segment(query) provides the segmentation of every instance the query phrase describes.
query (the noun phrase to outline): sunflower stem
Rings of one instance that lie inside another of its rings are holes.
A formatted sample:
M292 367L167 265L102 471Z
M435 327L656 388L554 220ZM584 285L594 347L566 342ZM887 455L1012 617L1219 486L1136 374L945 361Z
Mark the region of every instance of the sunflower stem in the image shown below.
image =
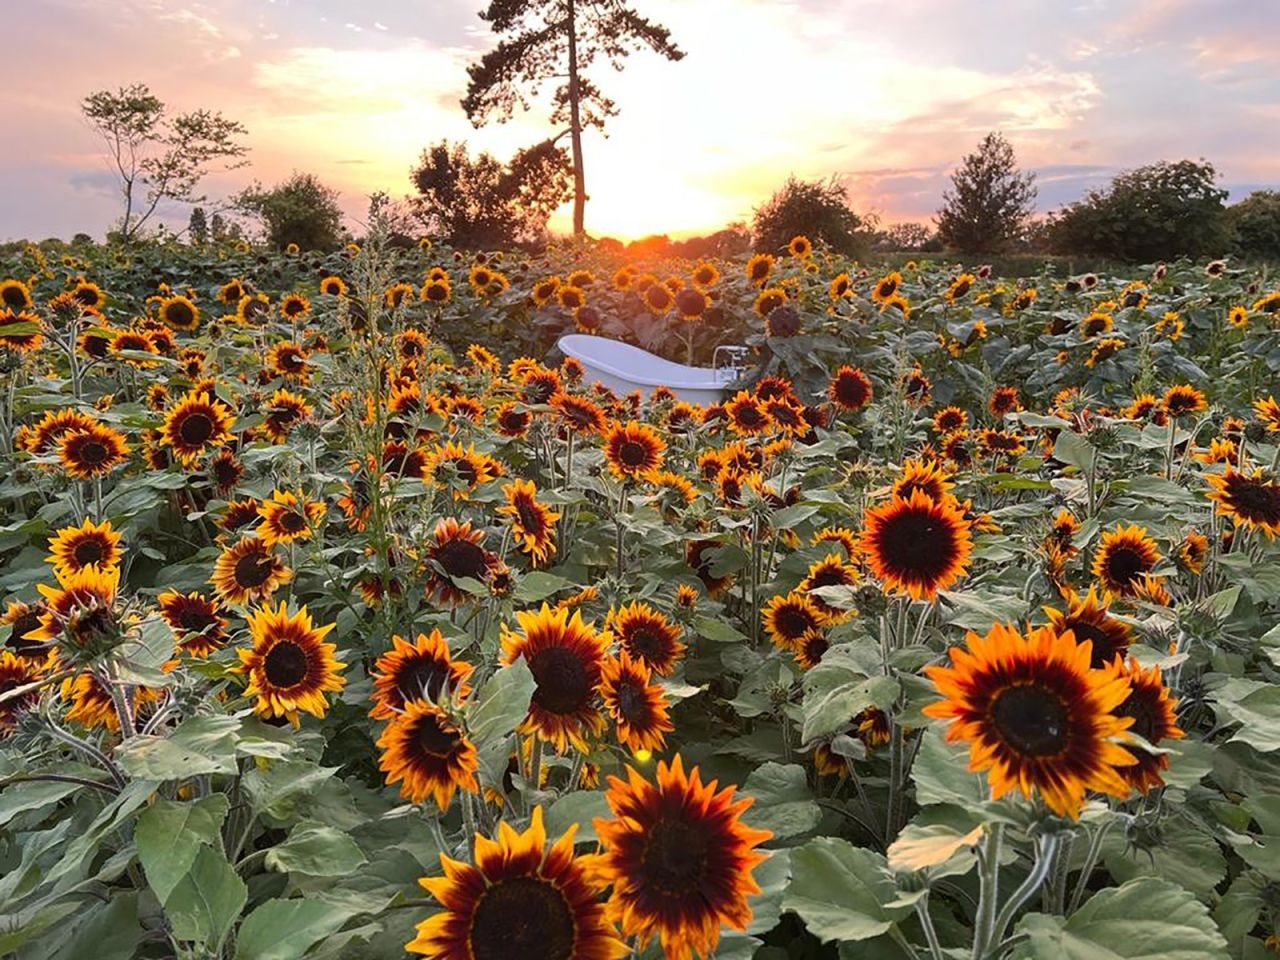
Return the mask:
M1037 857L1031 872L1004 905L996 919L990 942L996 944L1003 942L1006 929L1016 914L1043 884L1054 864L1055 857L1061 838L1061 834L1047 834L1041 838L1037 848ZM990 955L994 958L995 950Z
M128 782L120 768L105 754L90 743L77 737L59 726L46 716L45 721L51 732L55 738L87 755L103 767L110 775L118 788L123 789Z
M944 960L944 956L938 936L928 908L928 894L915 903L915 911L919 920L928 945L931 957L935 960Z
M1100 855L1103 842L1114 821L1107 821L1098 828L1091 838L1087 853L1070 902L1065 914L1069 916L1077 910L1082 900L1095 865Z
M979 873L980 889L974 936L972 960L984 960L992 936L999 892L999 866L1003 829L1003 823L992 824L979 850Z

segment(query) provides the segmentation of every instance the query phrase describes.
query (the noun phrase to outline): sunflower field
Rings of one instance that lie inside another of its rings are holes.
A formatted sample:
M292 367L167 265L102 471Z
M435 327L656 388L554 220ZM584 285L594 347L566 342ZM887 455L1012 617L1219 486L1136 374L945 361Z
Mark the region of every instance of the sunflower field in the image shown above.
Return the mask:
M0 258L0 954L25 960L389 958L411 955L448 960L673 960L1262 958L1280 953L1280 618L1280 289L1265 273L1218 261L1137 267L1130 275L1002 280L985 268L918 262L886 275L795 239L787 250L724 261L639 263L588 244L476 255L372 234L335 255L229 247L26 248ZM665 357L709 367L717 344L745 344L753 365L716 405L695 406L667 389L615 396L554 347L573 330L628 340Z

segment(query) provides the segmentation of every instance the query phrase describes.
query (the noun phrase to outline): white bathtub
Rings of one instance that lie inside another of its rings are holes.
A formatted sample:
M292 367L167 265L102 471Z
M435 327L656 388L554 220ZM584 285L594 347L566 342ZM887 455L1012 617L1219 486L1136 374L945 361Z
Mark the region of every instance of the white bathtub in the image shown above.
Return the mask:
M667 386L682 400L703 405L713 404L723 399L728 385L735 379L737 372L734 368L723 367L719 369L687 366L664 359L631 344L592 335L570 334L559 338L558 345L564 354L580 361L585 369L587 382L598 381L622 396L638 389L646 397L658 386Z

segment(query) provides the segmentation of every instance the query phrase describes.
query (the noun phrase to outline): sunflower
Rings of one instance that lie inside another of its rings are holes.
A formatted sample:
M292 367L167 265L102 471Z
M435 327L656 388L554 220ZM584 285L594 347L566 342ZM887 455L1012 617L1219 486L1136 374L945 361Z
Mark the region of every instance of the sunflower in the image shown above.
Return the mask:
M455 582L462 579L472 579L483 583L488 580L490 571L497 558L483 546L484 529L473 529L469 520L459 524L453 517L446 517L438 522L432 536L425 545L423 557L427 564L425 592L445 605L454 606L470 598L470 594Z
M14 655L24 659L44 661L47 655L47 651L42 641L26 639L26 634L38 630L41 625L40 619L44 609L42 604L31 605L20 601L11 601L0 617L0 626L9 626L10 633L4 644Z
M932 381L925 375L919 367L915 367L902 375L900 382L905 400L912 405L923 406L929 402L931 398Z
M614 818L593 820L603 849L591 865L601 881L612 886L606 906L609 919L620 924L623 937L637 937L642 950L656 935L668 960L691 960L695 953L710 958L718 945L722 926L744 931L753 916L747 898L761 892L751 871L768 856L754 848L773 837L771 831L751 829L741 819L755 798L736 799L733 785L718 792L716 780L704 785L696 766L686 775L679 756L669 764L659 762L654 784L629 767L627 782L611 776L606 797Z
M806 635L820 626L825 618L815 601L804 591L797 590L790 593L775 595L762 609L762 618L766 633L778 649L795 650Z
M4 695L15 689L32 683L40 678L40 670L32 660L18 656L6 650L0 652L0 695ZM34 689L21 696L0 703L0 736L13 729L21 715L36 705L40 696L39 690Z
M93 565L68 574L58 576L58 585L37 584L37 589L44 599L38 627L25 633L23 639L40 642L46 642L64 639L76 650L93 656L114 640L119 632L114 606L119 585L120 569L116 567L104 570Z
M1071 632L1078 643L1090 642L1091 646L1091 666L1095 669L1103 668L1118 656L1124 657L1133 639L1132 631L1127 624L1108 615L1108 595L1098 598L1095 587L1091 587L1084 597L1069 589L1065 591L1066 611L1046 607L1045 611L1052 626L1060 633Z
M933 460L925 461L912 459L903 463L902 474L893 482L892 495L905 500L909 500L913 491L920 490L932 500L941 501L950 495L950 491L954 486L948 474Z
M260 519L258 512L259 503L256 498L250 496L240 499L228 501L218 522L219 527L228 532L236 532L256 522Z
M341 297L347 293L347 285L343 279L335 275L330 275L323 278L320 282L319 288L321 293L327 296Z
M459 442L451 440L434 447L429 451L423 469L423 480L451 487L453 500L464 500L480 486L501 476L502 465L491 457L476 451L474 444L464 448Z
M41 322L38 315L27 311L15 312L11 309L6 310L0 309L0 347L16 353L26 353L35 351L42 345L44 338L40 332ZM18 333L19 329L27 329L28 325L32 328L28 332Z
M295 426L309 418L312 408L305 398L299 394L280 388L273 393L266 407L263 426L268 436L274 443L281 444L286 442L290 433Z
M62 409L55 411L47 411L26 437L25 449L39 457L57 449L63 437L74 431L95 426L96 422L90 415L71 409Z
M699 288L705 290L714 286L720 280L720 272L714 264L703 260L695 266L691 275L693 284Z
M519 631L504 625L502 632L503 664L509 664L523 656L533 674L536 684L527 718L521 726L521 732L534 733L563 753L570 744L585 753L588 749L588 736L601 734L605 723L595 703L608 638L599 634L592 623L585 623L576 610L570 619L568 610L551 610L545 602L539 611L519 611L515 614Z
M797 235L788 243L788 251L791 256L798 258L807 258L812 252L813 246L810 240L806 237L802 235Z
M754 285L758 287L763 285L773 271L774 259L772 255L765 253L759 253L752 256L748 261L745 268L747 279Z
M232 547L223 550L215 562L210 582L223 602L243 605L267 600L280 587L292 579L292 570L283 563L268 544L256 537L245 537Z
M77 479L90 480L104 476L126 461L130 450L123 435L111 427L95 423L66 433L59 439L58 458L69 474Z
M1157 665L1145 669L1131 657L1127 663L1119 656L1105 668L1109 675L1127 680L1130 688L1129 695L1115 711L1119 716L1133 719L1128 731L1140 738L1157 749L1163 740L1181 739L1186 735L1177 725L1175 704L1163 682L1161 670ZM1132 788L1144 794L1164 784L1160 773L1170 765L1167 754L1147 752L1138 742L1121 745L1137 762L1119 769L1120 775Z
M874 395L872 383L862 370L848 365L842 365L828 383L827 395L840 411L856 412L870 403Z
M723 594L732 585L734 578L730 572L719 573L715 572L722 561L722 557L715 557L710 554L718 554L726 545L720 541L712 539L688 540L685 546L685 563L697 576L710 596L714 598Z
M897 295L902 282L901 272L893 271L879 279L873 287L871 295L874 302L888 304Z
M604 434L604 455L610 469L619 480L636 480L653 471L660 469L663 463L666 444L652 428L634 421L630 421L625 424L617 423Z
M764 402L755 394L744 390L738 392L724 407L730 428L740 436L755 436L770 432L774 425L773 420L766 411Z
M1086 367L1091 369L1110 358L1124 348L1126 342L1119 338L1106 337L1096 341L1084 363Z
M668 313L674 304L675 299L671 290L663 284L654 282L648 285L641 294L641 298L644 305L650 312L657 316L662 316Z
M170 329L186 332L194 331L200 324L200 311L192 300L184 296L171 296L160 301L158 312L160 318Z
M1236 305L1229 310L1227 319L1229 324L1233 327L1241 330L1249 324L1249 311L1247 307Z
M1177 548L1177 556L1183 567L1194 576L1199 576L1203 569L1204 563L1209 551L1209 541L1205 534L1192 530L1187 533Z
M273 375L305 384L309 380L311 366L308 360L308 352L299 344L289 341L281 341L273 346L266 355L264 365Z
M227 638L228 620L222 616L218 603L195 590L184 595L174 589L160 594L156 599L161 616L178 637L178 649L199 658L208 657L223 647Z
M82 277L76 285L70 292L72 297L80 303L84 308L101 308L106 299L105 292L97 284L87 281Z
M761 317L768 317L771 312L779 308L788 301L787 291L779 286L764 288L757 296L753 303L753 310Z
M293 292L285 295L280 301L279 308L281 314L286 320L296 321L310 313L311 309L310 301L300 293Z
M949 741L970 741L970 771L987 773L994 800L1017 788L1028 799L1035 789L1054 813L1075 819L1083 806L1085 790L1096 790L1123 798L1131 791L1117 768L1135 765L1136 758L1115 740L1134 722L1116 711L1131 692L1128 678L1090 668L1090 644L1077 644L1070 633L1061 633L1051 626L1034 629L1025 637L1012 627L994 624L985 637L969 632L965 649L951 647L949 667L926 666L926 672L945 699L924 707L924 714L951 721L946 736Z
M228 407L208 392L196 393L187 394L180 402L167 411L162 429L163 443L171 447L178 459L189 467L210 449L221 445L232 439L231 429L235 421Z
M1212 489L1206 496L1216 502L1217 514L1231 519L1236 527L1259 529L1270 539L1280 532L1280 485L1258 469L1248 472L1237 471L1229 465L1222 474L1208 475L1206 479Z
M496 510L497 514L511 518L511 532L520 550L531 558L534 566L542 565L555 555L555 526L561 515L536 500L536 485L530 480L517 479L501 488L507 503Z
M530 295L535 305L541 307L547 305L555 296L562 284L560 276L549 276L535 283L531 290Z
M686 645L680 642L682 628L668 619L664 614L642 601L633 601L629 604L609 610L604 626L617 640L621 651L635 661L641 663L660 676L671 676L686 649Z
M149 369L156 364L140 354L159 355L160 352L150 332L145 330L132 329L118 332L111 338L108 351L116 356L125 353L133 354L127 357L121 357L125 362L139 369Z
M535 365L520 376L522 398L526 403L535 404L543 404L548 402L551 396L563 389L560 378L556 371L540 367Z
M968 424L968 414L960 408L955 406L948 406L934 414L933 425L935 432L942 436L964 429Z
M423 879L419 882L445 908L417 925L417 936L405 946L405 951L438 960L504 960L511 957L532 960L620 960L631 952L617 937L582 862L574 859L574 835L578 826L572 825L547 851L541 806L534 808L529 829L519 834L506 820L500 822L497 842L475 835L475 866L441 855L444 877Z
M977 279L973 273L962 273L953 279L944 295L945 299L953 304L964 297L970 290Z
M570 429L577 435L591 435L603 432L607 424L604 412L598 405L589 399L559 391L549 399L550 406L555 407Z
M940 589L947 588L962 576L967 569L972 549L972 537L969 526L954 499L935 501L916 489L909 499L896 498L866 512L860 546L874 575L893 591L910 595L914 599L934 599Z
M452 288L450 283L447 279L433 279L424 284L419 293L420 300L437 305L443 305L450 301L452 294Z
M994 417L1000 418L1009 413L1018 411L1022 409L1018 388L1010 386L997 386L993 391L989 399L988 408Z
M382 752L378 768L387 774L386 783L400 783L401 796L413 803L422 803L431 795L441 811L447 810L458 788L471 793L480 792L476 776L479 764L476 748L463 734L460 728L440 706L420 700L407 702L403 711L391 720L376 743Z
M327 510L324 501L308 501L290 491L282 491L273 489L271 497L259 505L259 514L262 519L255 531L266 545L286 544L311 539L314 530L322 521Z
M1096 551L1091 571L1104 589L1121 596L1131 593L1142 574L1152 571L1158 563L1160 556L1155 541L1146 536L1146 528L1133 525L1120 524L1114 530L1105 532Z
M216 453L209 463L208 468L208 474L220 496L227 496L234 492L244 475L245 467L238 457L228 448L223 448Z
M665 748L665 735L675 729L668 716L668 705L662 688L651 684L651 671L643 660L633 659L624 648L617 658L607 657L601 666L599 688L606 712L617 724L617 737L620 744L633 751L656 751Z
M90 730L103 726L113 734L120 732L120 719L110 690L95 673L85 672L76 677L64 680L60 689L60 696L71 704L65 717ZM130 698L135 717L142 717L149 707L153 707L160 699L162 692L154 688L134 686Z
M373 699L375 704L369 715L375 719L391 719L404 711L406 704L416 701L438 702L447 689L449 696L462 700L471 692L467 681L473 670L472 664L452 659L447 643L438 629L433 629L430 634L419 633L415 642L411 644L397 635L392 636L392 649L377 659L372 676L374 686Z
M822 624L831 624L842 621L853 615L853 611L837 607L827 602L819 595L811 593L817 588L839 586L851 587L857 584L859 577L856 569L836 553L828 553L823 559L811 565L806 576L797 587L797 591L809 596L817 610Z
M506 437L517 438L524 436L527 432L532 420L532 415L526 410L520 407L514 402L508 401L498 408L495 414L496 425L499 433Z
M1110 332L1114 327L1114 318L1109 314L1098 310L1089 314L1080 323L1080 335L1085 338L1093 338Z
M792 649L791 653L802 670L811 670L819 664L830 645L828 637L822 629L815 629L807 632Z
M8 278L0 282L0 305L12 311L19 312L30 309L34 304L28 286L21 281L13 278Z
M334 660L335 645L321 642L334 625L315 627L305 606L290 615L283 600L274 611L269 604L247 615L253 648L236 650L241 662L233 670L249 679L244 692L247 697L256 697L255 712L262 718L285 717L296 727L300 710L322 719L328 707L324 693L341 691L347 681L338 675L347 664Z
M384 291L384 305L389 309L396 309L407 303L411 302L417 292L411 284L401 282L392 285Z
M1207 410L1207 402L1203 394L1195 388L1188 385L1180 384L1168 388L1162 398L1162 404L1168 415L1175 418Z
M60 579L91 566L96 566L104 571L117 568L123 555L119 545L121 534L113 529L109 519L96 525L87 517L79 527L70 526L60 529L49 541L51 555L45 560L52 564L55 573Z

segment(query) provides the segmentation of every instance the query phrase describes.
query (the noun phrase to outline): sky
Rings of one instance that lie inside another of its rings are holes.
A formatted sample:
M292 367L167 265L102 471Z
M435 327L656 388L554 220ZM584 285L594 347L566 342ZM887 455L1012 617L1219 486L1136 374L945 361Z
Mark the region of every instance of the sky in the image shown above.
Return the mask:
M1040 211L1054 210L1124 169L1161 159L1208 158L1236 200L1252 189L1280 187L1280 20L1271 0L638 0L637 10L668 27L687 57L675 64L647 51L632 55L621 74L605 68L592 76L621 109L602 136L588 131L585 144L588 232L628 239L653 233L688 236L745 219L788 177L840 178L856 210L874 212L884 221L930 221L956 164L990 129L1004 132L1024 167L1037 172ZM121 209L118 185L78 104L91 91L143 81L175 111L209 107L246 124L251 166L210 177L202 187L215 202L255 180L270 185L304 170L338 190L350 224L357 232L371 192L410 193L409 172L428 143L462 138L502 159L555 131L540 110L476 130L460 109L470 63L497 42L479 16L480 0L5 0L6 49L0 108L7 129L0 157L0 240L104 233ZM172 210L171 222L186 224L186 210ZM551 223L567 229L567 207Z

